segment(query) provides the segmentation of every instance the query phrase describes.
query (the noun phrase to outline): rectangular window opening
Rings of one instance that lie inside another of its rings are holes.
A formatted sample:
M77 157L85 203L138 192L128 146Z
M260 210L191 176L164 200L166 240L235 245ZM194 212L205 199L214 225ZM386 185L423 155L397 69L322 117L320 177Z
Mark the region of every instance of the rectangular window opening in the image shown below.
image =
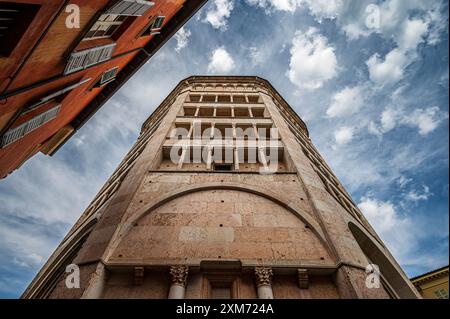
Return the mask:
M40 5L30 4L26 4L11 2L0 2L0 56L4 56L6 57L10 56L20 41L27 31L40 8Z
M189 101L187 102L200 102L200 100L201 96L199 95L189 95Z
M214 170L217 171L232 171L233 169L233 164L223 163L218 163L214 164Z
M222 108L217 108L216 112L216 116L219 117L231 117L231 108L227 107L220 107Z
M227 95L219 95L218 98L218 102L221 103L230 103L231 101L231 96Z
M241 95L234 95L233 98L233 102L236 103L242 104L246 103L246 101L245 96Z
M188 107L184 107L184 116L195 116L196 110L196 108Z
M215 102L216 100L216 96L214 95L204 95L203 98L203 102Z
M160 34L161 29L165 19L165 16L157 16L152 19L149 24L145 27L143 32L142 32L141 36L147 36Z
M251 96L248 96L249 103L259 103L259 96L249 95Z

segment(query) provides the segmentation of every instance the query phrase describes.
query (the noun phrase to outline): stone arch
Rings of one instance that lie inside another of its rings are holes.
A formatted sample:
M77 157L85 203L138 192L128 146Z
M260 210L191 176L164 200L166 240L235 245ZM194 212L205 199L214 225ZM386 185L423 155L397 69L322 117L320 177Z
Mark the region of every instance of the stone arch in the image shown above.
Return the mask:
M49 261L45 264L36 277L21 297L26 299L37 298L41 299L47 297L52 291L61 275L64 271L66 266L73 260L87 238L90 234L98 220L95 216L94 218L89 219L73 234L69 237L67 241L58 248L53 255L54 258L50 257Z
M379 266L381 274L399 298L410 299L415 299L420 298L420 296L392 256L365 230L353 222L349 222L348 225L349 229L363 252L370 260L370 261Z
M294 205L291 201L263 188L251 185L245 185L234 183L205 183L192 187L192 186L179 189L162 197L157 203L147 205L140 209L130 218L126 222L116 235L111 247L110 254L106 257L109 259L120 243L123 238L131 231L132 227L148 214L163 205L177 198L197 192L211 190L232 190L250 193L267 199L284 208L297 217L301 221L310 228L313 233L319 240L330 256L334 256L333 252L324 236L323 232L318 223L310 216L304 213Z

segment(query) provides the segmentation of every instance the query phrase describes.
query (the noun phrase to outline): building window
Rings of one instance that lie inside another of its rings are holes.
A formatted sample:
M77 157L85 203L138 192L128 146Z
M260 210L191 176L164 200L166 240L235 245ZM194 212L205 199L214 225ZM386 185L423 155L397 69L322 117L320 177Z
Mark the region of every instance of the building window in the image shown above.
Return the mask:
M248 96L248 99L249 103L259 103L259 96L254 96L253 94L252 96Z
M140 16L144 15L147 10L154 6L154 2L141 0L120 0L115 3L108 9L106 13L114 15L133 16Z
M151 20L151 21L144 29L144 30L141 35L142 36L147 36L159 34L163 24L165 17L163 16L158 16Z
M234 95L233 98L233 102L236 103L246 103L246 101L245 96L241 95Z
M9 2L0 2L0 56L10 56L13 51L31 24L34 18L39 10L40 6L32 4L25 4Z
M214 170L217 171L232 171L233 169L233 164L216 164L218 163L214 164Z
M115 80L119 67L115 67L104 72L95 86L98 87L104 86L105 85Z
M248 108L234 108L234 113L235 117L249 117L249 113Z
M83 40L95 39L100 38L107 38L112 36L119 28L128 17L120 15L102 14L97 21L90 30L85 36Z
M254 118L264 118L264 108L252 108L252 113Z
M184 116L195 116L196 112L196 108L194 108L184 107Z
M203 100L201 101L206 102L215 102L216 100L216 96L214 95L204 95L203 98Z
M231 96L227 95L219 95L218 98L218 102L221 103L227 103L231 102Z
M78 52L74 52L70 55L68 63L65 70L64 74L69 74L77 71L82 70L96 64L110 59L113 51L116 45L116 43L106 45L92 48Z
M27 134L31 132L50 121L54 119L58 114L60 110L61 106L60 104L44 112L22 124L14 128L10 129L2 136L1 141L1 146L2 148L22 138Z
M187 102L199 102L201 97L200 95L189 95L189 101Z
M438 299L449 299L449 295L447 290L445 289L440 289L434 292L434 293Z

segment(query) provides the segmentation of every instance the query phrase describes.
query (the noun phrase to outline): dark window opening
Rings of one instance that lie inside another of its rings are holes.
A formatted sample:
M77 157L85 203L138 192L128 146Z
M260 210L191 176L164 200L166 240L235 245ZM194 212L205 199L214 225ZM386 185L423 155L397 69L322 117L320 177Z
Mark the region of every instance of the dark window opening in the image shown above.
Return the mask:
M252 114L254 118L264 118L264 109L262 108L252 108Z
M223 108L217 108L216 112L216 116L219 117L231 117L231 108L225 107L221 107Z
M117 74L119 69L118 67L115 67L104 72L97 82L94 86L95 87L100 87L104 86L109 83L115 80Z
M200 95L189 95L189 102L199 102L200 100Z
M233 167L233 165L231 164L214 164L214 170L217 171L232 171Z
M195 116L196 110L196 108L191 108L185 107L184 110L184 116Z
M216 100L216 96L214 95L204 95L203 98L203 102L215 102Z
M144 29L144 30L141 35L142 36L148 36L153 35L160 34L161 29L165 19L165 16L158 16L151 20L151 21Z
M227 103L231 102L231 96L227 95L219 95L218 98L218 102L221 103Z
M10 56L13 51L31 24L34 18L39 10L40 6L32 4L24 4L8 2L0 2L0 56Z
M259 103L259 96L248 96L248 99L249 103Z

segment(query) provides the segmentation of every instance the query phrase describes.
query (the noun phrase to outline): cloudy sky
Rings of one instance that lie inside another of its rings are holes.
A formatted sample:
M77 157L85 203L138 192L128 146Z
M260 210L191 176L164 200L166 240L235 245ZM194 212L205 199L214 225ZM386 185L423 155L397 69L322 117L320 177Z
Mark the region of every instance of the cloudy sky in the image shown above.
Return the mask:
M18 297L133 144L144 121L181 79L193 75L214 74L257 75L269 80L306 122L313 141L410 277L448 263L449 222L448 218L449 174L448 65L448 1L390 0L384 1L302 0L210 0L208 4L171 39L52 159L41 154L29 161L18 171L0 182L0 297L14 298Z

